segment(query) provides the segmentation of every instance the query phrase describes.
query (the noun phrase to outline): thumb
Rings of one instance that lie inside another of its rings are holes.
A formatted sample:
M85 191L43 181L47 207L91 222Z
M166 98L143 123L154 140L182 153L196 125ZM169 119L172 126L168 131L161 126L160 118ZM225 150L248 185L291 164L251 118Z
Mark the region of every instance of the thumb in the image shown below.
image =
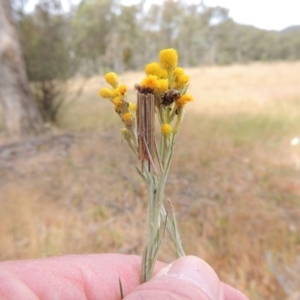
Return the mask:
M161 299L192 300L196 299L203 300L224 300L222 285L218 277L214 271L207 263L195 256L186 256L181 258L180 258L163 268L149 281L139 286L130 293L124 300L140 300L155 299L159 300Z

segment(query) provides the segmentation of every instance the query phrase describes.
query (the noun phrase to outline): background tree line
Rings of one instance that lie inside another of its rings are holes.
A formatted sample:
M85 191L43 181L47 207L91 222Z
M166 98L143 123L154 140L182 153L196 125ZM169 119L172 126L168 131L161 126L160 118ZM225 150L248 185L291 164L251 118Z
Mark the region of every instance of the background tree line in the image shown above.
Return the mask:
M166 0L160 5L153 4L146 7L146 0L137 5L125 6L117 0L84 0L77 6L73 6L70 12L63 12L57 0L41 0L32 13L19 13L17 22L29 78L34 81L47 78L64 78L78 74L85 75L91 75L111 69L120 72L141 69L146 61L155 60L157 52L164 47L173 47L177 49L181 58L181 65L188 66L241 63L257 61L292 60L300 59L300 25L279 32L258 29L254 27L237 24L228 15L229 11L221 7L207 7L204 2L197 4L188 4L183 1Z

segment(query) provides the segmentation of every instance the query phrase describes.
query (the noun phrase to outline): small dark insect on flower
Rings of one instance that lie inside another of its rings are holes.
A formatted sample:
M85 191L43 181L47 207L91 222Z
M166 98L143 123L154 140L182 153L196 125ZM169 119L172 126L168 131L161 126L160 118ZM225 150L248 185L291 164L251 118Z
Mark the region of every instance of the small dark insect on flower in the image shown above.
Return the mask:
M167 106L171 104L177 100L181 95L179 91L175 89L170 89L169 91L165 92L162 98L162 105Z

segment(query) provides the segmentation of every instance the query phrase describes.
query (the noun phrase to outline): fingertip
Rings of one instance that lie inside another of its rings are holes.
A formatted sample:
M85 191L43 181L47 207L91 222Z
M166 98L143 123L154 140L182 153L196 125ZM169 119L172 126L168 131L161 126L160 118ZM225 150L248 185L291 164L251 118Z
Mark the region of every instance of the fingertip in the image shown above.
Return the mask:
M219 278L213 269L206 262L199 258L195 256L186 256L181 258L180 258L166 268L162 268L156 276L167 276L176 278L181 280L185 280L190 283L195 285L199 288L211 299L215 300L223 299L223 293Z
M224 300L222 285L217 275L211 267L207 263L195 256L186 256L176 260L171 264L163 268L148 282L141 285L130 294L127 300L146 299L188 299L195 300L193 299L210 300Z

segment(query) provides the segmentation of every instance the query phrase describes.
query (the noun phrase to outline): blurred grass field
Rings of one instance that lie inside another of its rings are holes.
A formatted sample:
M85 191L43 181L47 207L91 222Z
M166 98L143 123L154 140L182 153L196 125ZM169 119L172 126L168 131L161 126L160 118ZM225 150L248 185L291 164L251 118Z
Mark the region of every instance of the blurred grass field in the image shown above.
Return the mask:
M290 139L300 135L300 63L254 64L243 66L201 68L186 70L192 79L190 90L195 100L187 108L185 121L177 138L177 142L166 192L166 199L170 199L175 209L186 253L202 257L215 268L222 280L242 290L252 299L286 299L300 288L299 278L287 275L286 266L296 267L296 260L300 253L300 170L296 168L296 161L300 154L300 146L290 146ZM74 253L113 252L141 254L148 192L133 168L138 163L121 138L119 120L109 102L98 97L98 90L105 82L100 77L90 79L81 98L61 112L58 134L70 132L77 137L65 156L47 155L49 149L39 149L42 155L17 158L10 167L0 169L0 260L31 258ZM128 73L121 76L121 81L131 86L130 96L135 100L133 85L143 77L142 73ZM166 238L159 259L169 262L174 259ZM276 273L285 275L280 284L276 278ZM79 78L69 82L75 87L80 84ZM70 97L76 88L70 87Z

